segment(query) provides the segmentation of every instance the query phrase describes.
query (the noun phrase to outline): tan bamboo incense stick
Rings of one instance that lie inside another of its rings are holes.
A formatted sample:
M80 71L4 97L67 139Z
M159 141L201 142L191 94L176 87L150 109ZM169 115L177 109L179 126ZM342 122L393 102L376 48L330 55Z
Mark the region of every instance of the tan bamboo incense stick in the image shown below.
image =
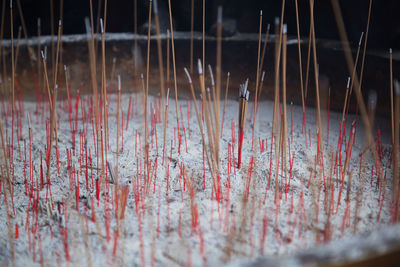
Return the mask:
M14 72L16 72L17 67L18 63L18 59L20 46L20 40L21 36L22 28L20 25L18 29L17 41L17 45L15 53L15 61Z
M300 82L301 92L302 102L303 118L305 115L305 108L304 89L303 79L302 64L301 46L300 31L299 23L298 4L298 0L295 0L296 17L297 35L298 47L299 65L299 70Z
M216 162L217 158L216 151L216 146L215 133L216 135L215 128L215 117L211 115L214 114L215 114L215 112L213 113L212 107L211 104L211 98L210 89L208 86L206 90L207 94L206 102L207 104L207 108L208 112L206 114L209 116L210 120L210 124L211 130L210 128L211 133L211 137L212 137L210 141L213 152L213 156Z
M217 23L217 42L216 65L216 99L213 100L216 104L215 117L215 126L216 130L214 135L216 146L216 159L218 171L220 166L220 138L219 140L220 132L220 117L221 83L221 72L222 58L221 60L222 54L222 25L223 13L222 6L218 6Z
M104 32L106 32L106 28L107 16L107 2L109 1L105 0L104 1L104 11L103 15L104 25L104 29L103 27Z
M11 32L10 30L11 38L11 52L12 74L11 85L12 99L11 97L12 105L12 116L14 116L14 110L15 102L14 104L15 98L14 92L15 82L15 68L14 53L14 49L13 30L13 11L12 0L10 0L10 22Z
M49 100L50 110L52 109L52 105L51 94L50 89L48 76L47 71L47 65L46 61L47 57L47 47L45 47L45 52L41 51L41 56L43 63L44 76L47 90L48 98Z
M286 151L287 137L287 124L286 91L286 72L287 50L287 25L283 24L282 32L283 36L282 41L283 39L282 46L282 90L283 116L282 114L283 119L282 124L283 122L283 135L282 146L283 150L282 157L282 163L284 171L284 177L286 180L287 174L287 162L286 158L287 154L286 155L287 149Z
M100 25L100 21L102 5L103 1L98 1L97 10L96 27L95 33L97 37L98 33L99 35ZM94 52L97 56L98 49L98 45L99 41L96 37L96 39L94 43ZM92 27L94 30L94 25L92 22Z
M340 124L340 132L342 132L342 128L345 120L345 115L346 107L348 102L347 101L349 94L350 82L351 78L349 77L348 77L346 89L345 99L343 107L342 116L342 118Z
M203 69L203 67L199 58L198 61L198 70L200 83L201 93L203 101L203 110L206 123L207 130L209 143L210 149L212 153L213 156L214 154L214 149L212 139L213 141L213 136L212 131L210 117L210 112L209 108L207 104L207 99L205 85ZM216 158L212 157L213 165L215 165L215 159Z
M267 30L265 35L263 48L261 57L260 66L260 70L263 69L264 60L266 52L268 42L269 38L270 26L270 24L267 24Z
M262 19L263 15L262 14L262 10L260 11L259 20L259 34L258 43L257 58L256 77L256 83L254 101L254 110L253 128L254 130L254 126L256 117L256 106L258 94L258 90L260 77L260 62L261 42L262 24Z
M398 193L399 179L399 130L400 108L400 85L398 81L397 80L394 82L396 94L395 117L394 145L393 154L394 155L393 160L394 158L393 165L393 182L392 189L393 187L392 201L394 201L398 200L398 196L399 192ZM395 218L397 221L397 218L398 214L397 213ZM398 203L395 204L398 205Z
M311 16L310 19L310 23L308 41L308 47L307 58L306 69L305 86L305 103L307 98L308 92L309 79L309 75L311 56L311 48L312 40L311 42L312 36L312 31Z
M355 134L355 122L354 120L351 126L351 130L349 144L347 149L346 154L345 162L343 170L342 177L344 177L346 173L346 171L348 167L351 155L352 148L354 140Z
M258 91L260 76L260 68L261 44L262 24L262 10L260 11L259 20L259 33L258 44L257 57L256 76L256 82L254 98L253 117L252 137L252 149L251 147L252 151L254 147L254 136L255 124L257 112L258 95Z
M203 68L202 73L205 73L205 65L206 67L205 58L205 29L206 11L206 6L205 1L207 0L203 0L202 3L203 3L202 16L202 64Z
M111 84L110 86L111 88L114 80L115 71L116 63L116 57L113 57L112 64L111 73L110 80L110 84Z
M247 90L248 84L248 78L245 83L240 85L239 92L239 116L238 127L239 131L238 136L239 140L238 141L238 168L240 169L241 164L242 146L244 137L244 133L246 117L247 109L247 105L249 97L249 91Z
M167 91L165 107L164 117L163 130L163 166L164 164L165 149L166 145L166 131L168 124L168 116L169 98L169 89L168 87Z
M225 118L226 104L227 100L228 92L230 77L230 72L227 73L227 78L225 91L224 104L223 112L223 116L221 124L221 130L220 137L222 137L223 130L224 118Z
M356 55L355 60L355 64L352 72L350 89L349 94L349 104L350 102L353 88L354 82L353 84L354 78L354 76L356 73L359 57L360 50L364 33L365 32L362 32L359 40Z
M54 59L54 55L55 51L54 46L54 13L53 0L50 0L50 20L51 38L51 66L54 71L54 64L55 66Z
M34 66L33 62L33 58L32 58L34 53L33 50L30 45L28 41L28 35L27 31L23 14L22 9L20 2L20 0L17 0L17 6L19 14L20 20L21 20L22 28L24 33L24 37L25 39L28 52L28 54L32 70L33 70Z
M2 120L0 118L0 126L1 142L3 153L4 160L4 164L6 168L6 177L2 175L4 180L7 178L8 186L8 188L11 196L11 182L9 164L8 154L6 151L6 145L3 130L2 124ZM5 194L5 189L4 192Z
M40 59L41 57L40 55L41 47L40 39L41 35L41 20L39 17L37 20L37 66L38 76L37 74L38 80L38 84L39 88L42 88L42 83L41 66Z
M392 58L392 48L390 48L389 51L389 56L390 74L390 87L391 109L391 121L392 139L392 143L394 143L394 136L395 138L394 131L394 110L393 93L393 75Z
M48 182L49 184L50 178L51 156L52 144L52 142L54 137L53 133L56 133L56 131L52 130L55 128L56 118L56 105L58 89L58 85L56 84L54 88L53 97L53 105L51 111L50 131L50 141L48 150L47 167L46 178L46 182ZM51 202L52 200L52 198L50 197ZM51 196L51 190L50 192L50 196Z
M137 71L137 33L137 0L134 0L134 15L133 13L134 21L134 52L133 56L134 62L134 86L136 87ZM135 88L134 87L134 91L137 92L137 88Z
M166 83L168 88L170 88L170 32L168 28L167 30L167 43L166 45L167 49L166 55L167 53L166 68L167 68L166 75Z
M101 36L102 54L102 82L103 106L103 128L102 128L104 132L103 137L104 152L103 154L104 160L103 165L107 162L108 138L108 126L107 119L108 121L107 104L107 91L106 84L105 55L105 33L102 19L100 19Z
M369 29L370 21L372 6L372 0L370 0L369 3L368 15L367 22L366 30L365 34L365 38L363 48L363 54L362 58L360 74L359 81L359 89L361 92L362 80L363 82L363 77L365 62L366 50L368 38Z
M163 64L162 47L160 33L160 27L158 11L158 7L157 0L154 0L154 4L153 7L156 27L157 39L158 60L159 66L160 85L161 91L161 106L162 110L164 110L165 100L165 90L164 71ZM165 117L162 119L165 120Z
M64 4L64 0L60 0L59 7L59 20L61 23L61 25L64 25L63 16ZM63 52L63 43L61 38L60 42L59 62L59 70L57 71L61 72L62 70L63 62L62 58ZM63 31L63 26L60 33L62 37Z
M1 39L0 46L0 62L2 58L3 59L3 44L2 44L4 32L4 23L5 17L6 5L6 1L4 0L2 2L2 5L1 19L0 28L0 41ZM3 64L4 66L5 64L5 60L3 60ZM6 76L4 74L3 78L4 80Z
M361 178L358 184L357 189L356 202L354 211L353 228L353 234L357 234L357 228L359 219L359 211L360 207L363 197L363 192L367 181L365 178ZM373 128L375 112L377 103L377 96L376 91L370 90L368 96L368 106L369 120L372 128ZM365 152L366 152L369 147L365 137L364 137L366 145L366 146L361 155L360 156ZM360 167L360 174L365 171L364 170L365 168L362 164ZM369 153L366 159L367 160L369 160Z
M68 92L69 88L69 71L66 65L64 65L65 80L67 92ZM70 103L71 99L70 98L70 94L67 94L68 103Z
M119 164L119 145L120 125L120 117L121 99L121 78L119 74L118 76L118 97L117 116L117 133L116 146L117 144L116 154L115 181L117 188L119 183L118 184L119 170L118 168Z
M193 73L193 41L194 23L194 0L191 0L191 19L190 36L190 70L191 76Z
M170 23L171 43L172 58L173 66L174 83L175 95L176 112L177 126L178 136L179 134L179 121L178 102L177 82L176 72L175 55L174 36L173 26L172 15L171 4L171 0L168 0L169 13Z
M344 24L342 15L339 4L336 0L331 0L331 2L334 12L337 25L344 50L345 54L345 58L348 66L350 72L354 67L354 62L351 54L347 36ZM375 143L372 134L371 128L368 117L365 105L359 85L359 81L357 75L354 76L354 82L356 90L356 94L363 123L365 127L365 132L367 136L369 144L373 144L372 148L375 147ZM371 149L374 159L376 167L377 172L379 173L380 177L382 177L381 163L378 157L375 149Z
M213 128L216 123L216 115L217 106L216 99L216 91L215 86L214 77L211 65L209 63L208 67L208 71L209 69L211 84L213 98L212 96L213 102L213 107L211 104L211 99L210 95L208 95L210 93L210 89L208 87L207 90L206 90L208 98L209 110L210 119L212 128ZM215 134L215 132L213 129L213 134ZM215 140L215 139L216 138L212 139Z
M314 22L314 0L310 0L310 12L312 27L312 43L313 53L314 71L316 90L317 117L318 123L318 129L317 133L319 137L320 142L319 143L319 152L323 153L322 152L322 140L323 140L322 136L321 116L320 107L320 103L319 82L319 77L317 60L316 47L316 40Z
M144 138L145 142L145 146L148 150L148 125L147 127L148 101L149 81L150 53L150 36L151 30L152 4L152 0L149 0L149 6L148 23L147 44L146 68L146 77L145 98L145 108L144 112L145 124L145 136Z
M203 148L206 155L206 157L210 172L212 173L213 188L215 188L215 184L213 172L214 174L214 169L215 164L210 163L210 160L207 148L206 147L206 142L205 135L204 133L202 120L200 116L199 110L197 104L196 96L195 95L191 77L187 69L185 67L184 70L188 79L195 108L196 115L200 131L202 138ZM202 71L200 60L199 61L199 72Z
M260 88L258 93L257 108L258 110L259 100L260 100L263 87L264 80L265 76L265 72L264 70L261 74L260 83L259 88Z
M59 20L58 33L57 42L56 59L56 63L54 71L54 87L52 88L55 88L57 84L58 67L60 50L61 34L62 27L61 22L61 20ZM58 142L57 125L57 121L55 121L54 128L53 130L55 131L55 137L56 147L58 151ZM56 105L56 103L53 104Z
M95 44L94 35L93 28L94 30L93 15L93 11L92 0L90 0L90 26L88 20L85 20L86 32L88 35L90 31L90 40L88 40L88 45L90 66L91 82L94 98L95 123L96 133L97 139L96 137L97 143L97 157L101 156L101 178L104 178L105 171L104 166L103 150L102 141L101 134L102 136L101 128L99 100L97 80L96 71L96 61Z
M276 138L278 129L279 121L279 112L278 108L279 102L279 77L280 63L281 43L281 39L279 38L280 34L279 32L281 28L279 26L279 18L275 18L275 69L274 100L273 116L272 129L272 134L274 138Z
M61 22L61 20L59 20L58 29L57 43L56 52L55 67L53 66L54 70L53 68L54 75L53 82L54 80L53 86L55 87L56 83L57 85L58 71L59 55L60 49L61 31L62 27Z

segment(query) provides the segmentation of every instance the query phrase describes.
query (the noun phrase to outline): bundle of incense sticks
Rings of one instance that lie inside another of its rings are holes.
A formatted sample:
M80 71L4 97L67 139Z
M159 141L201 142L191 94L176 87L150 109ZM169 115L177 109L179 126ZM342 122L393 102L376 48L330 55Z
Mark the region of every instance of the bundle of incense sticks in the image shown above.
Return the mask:
M245 83L240 85L239 92L239 115L238 119L239 131L238 135L239 139L238 146L238 168L240 168L241 164L241 156L242 146L244 135L245 121L246 119L247 107L249 96L249 91L247 90L248 84L248 78Z

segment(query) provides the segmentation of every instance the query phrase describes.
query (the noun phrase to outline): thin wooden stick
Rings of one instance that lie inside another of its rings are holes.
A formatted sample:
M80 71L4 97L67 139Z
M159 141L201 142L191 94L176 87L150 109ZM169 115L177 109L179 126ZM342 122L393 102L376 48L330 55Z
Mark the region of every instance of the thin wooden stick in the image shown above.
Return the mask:
M18 64L18 60L20 45L20 40L21 36L22 28L20 25L18 29L17 41L17 45L15 55L15 61L14 72L16 72L16 69Z
M12 120L14 119L15 97L14 89L15 85L15 70L14 51L14 42L13 37L14 39L13 32L13 15L12 0L10 0L10 22L11 32L10 30L11 36L11 54L12 62L11 60L12 66L12 81L11 85L12 99L11 98L12 104L12 116L13 116ZM13 134L12 132L12 136L14 136Z
M194 0L191 0L191 19L190 36L190 70L191 76L193 73L193 41L194 23Z
M359 89L361 92L361 88L363 79L364 66L365 62L366 50L368 38L369 29L370 21L372 6L372 0L370 0L369 5L368 15L367 24L366 30L364 43L363 50L363 54L362 58L360 74L359 83Z
M298 4L298 0L295 0L296 16L297 35L298 45L299 66L300 85L301 89L302 104L303 116L303 123L305 123L305 107L304 90L303 79L302 64L301 45L300 32L299 23Z
M173 26L172 16L171 5L171 0L168 0L169 12L170 23L171 41L171 46L172 56L173 66L174 82L175 96L176 112L177 126L178 136L179 134L179 121L178 102L177 82L176 72L175 55L174 37Z
M267 29L264 40L264 44L261 57L260 70L263 69L263 65L266 52L269 36L270 26L270 24L267 24Z
M331 4L333 8L337 25L344 50L345 54L345 58L348 66L350 72L354 67L354 62L351 54L347 36L344 24L342 15L339 4L337 0L331 0ZM365 132L367 136L367 140L369 144L374 144L370 147L375 148L375 142L373 138L370 124L365 105L359 85L359 81L357 75L355 75L354 80L356 91L357 98L359 105L360 111L365 128ZM375 149L371 149L372 154L373 154L376 167L379 177L383 177L382 175L381 164Z
M166 84L167 88L170 88L170 32L168 28L167 30L167 43L166 45L167 49L166 55L167 53L166 68L167 68L166 75Z
M350 103L353 87L354 83L353 84L354 78L354 76L356 73L359 57L360 50L364 33L365 32L362 32L358 43L358 46L356 54L355 63L352 73L351 80L349 95L346 111L346 115L348 112L348 111Z
M26 40L26 45L28 50L28 54L30 62L30 64L33 71L34 68L33 59L32 57L34 52L33 51L28 41L28 35L27 31L23 14L22 9L20 2L20 0L17 0L17 5L22 26L24 34L25 42Z
M390 87L391 109L391 121L392 143L394 143L394 137L395 139L394 130L394 110L393 93L393 75L392 58L392 48L390 48L389 51L389 55L390 73Z
M223 114L221 125L221 131L220 136L221 138L223 133L224 117L225 119L226 104L227 100L228 92L230 77L230 72L228 72L227 75L227 79L225 91L224 103Z
M394 220L397 221L399 216L398 212L399 200L399 193L398 189L399 183L399 130L400 108L400 85L398 81L396 80L394 86L395 84L396 95L395 118L395 131L394 148L393 155L394 153L393 175L393 182L392 189L393 187L392 201L396 201L395 204L396 205L395 210Z
M48 182L50 181L50 177L51 157L52 143L53 137L53 133L55 133L55 131L53 129L55 128L56 116L56 105L58 88L57 83L55 87L54 86L53 99L53 106L51 110L51 114L50 133L50 141L48 151L47 165L46 180ZM53 204L52 202L52 198L50 197L51 201L51 204ZM50 195L51 197L51 192L50 190Z
M105 175L107 176L106 173L105 165L104 165L107 161L108 140L108 136L107 134L108 130L107 117L108 117L107 110L107 91L106 84L105 55L105 33L102 19L100 19L101 36L102 50L102 82L103 104L103 119L104 143L103 141L104 146L104 150L103 157L104 162L103 162Z
M205 10L206 6L205 1L207 0L203 0L202 3L203 3L202 16L202 66L203 68L202 73L205 73L205 65L206 67L205 58L205 20L206 12Z
M50 0L50 19L51 37L51 66L53 69L54 71L54 52L55 54L54 47L54 15L53 0Z
M282 40L283 40L282 45L282 78L283 83L282 84L282 88L283 116L283 135L282 146L283 150L282 157L282 162L284 170L284 177L286 181L287 173L286 147L287 141L287 121L286 88L286 72L287 50L287 26L288 25L284 24L282 30L283 37Z
M220 138L219 140L220 132L220 112L221 78L221 68L222 61L221 63L222 51L222 21L223 13L222 6L218 6L217 25L217 43L216 66L216 99L213 100L216 104L215 117L215 126L216 130L214 136L216 148L216 160L218 171L220 166Z
M158 59L159 65L160 86L161 90L161 101L162 107L161 105L162 110L164 110L165 102L165 88L164 73L163 62L162 51L162 47L160 33L160 27L158 11L158 7L157 0L154 0L153 10L154 10L156 28L157 38ZM166 120L164 116L163 121Z
M115 171L116 169L115 176L115 181L117 188L118 186L118 177L119 155L119 143L120 127L120 116L121 98L121 78L119 74L118 76L118 97L117 116L117 136L116 143L117 147L116 152L116 164Z
M254 147L254 136L255 124L257 113L258 93L259 82L260 76L260 65L261 47L261 43L262 23L262 10L260 11L259 20L259 38L258 43L257 58L256 77L256 84L254 97L254 101L253 118L252 137L252 151Z
M147 50L146 69L146 78L145 97L145 108L144 112L145 126L145 136L144 138L145 142L145 146L148 146L148 123L147 116L148 110L147 112L148 106L148 100L149 82L149 78L150 50L150 36L151 30L150 32L151 26L151 17L152 11L151 13L152 5L152 0L149 0L149 5L148 24L147 44Z
M134 0L134 37L134 74L134 86L136 87L137 73L137 65L136 67L137 61L137 0ZM133 89L137 92L137 88L136 88Z
M163 166L164 164L165 151L166 143L166 131L168 123L168 115L169 97L169 89L168 87L167 92L165 108L164 116L163 131Z
M1 24L0 22L0 41L1 39L0 46L0 62L3 57L3 44L2 44L4 32L4 22L5 18L6 4L6 0L3 0L2 3ZM5 80L5 74L3 77L3 80ZM5 64L5 59L3 62L4 66Z
M310 0L310 8L312 28L312 42L313 54L314 68L314 72L316 87L316 95L317 113L318 127L318 131L317 133L319 137L320 142L319 143L319 152L322 152L322 132L321 119L320 104L319 83L319 77L317 61L315 34L314 15L314 0Z
M41 45L40 41L41 33L41 20L39 17L37 20L37 65L38 77L38 84L39 88L42 88L42 79L41 70L40 57Z
M210 164L210 160L206 146L206 141L204 132L203 128L203 124L200 115L197 104L196 96L195 95L191 77L187 69L185 67L184 70L188 79L195 108L196 115L202 138L203 148L206 155L206 157L210 172L212 173L213 188L215 188L215 183L213 174L215 167L214 169L215 164ZM202 71L200 59L198 62L199 68L199 72ZM202 74L199 73L201 76Z

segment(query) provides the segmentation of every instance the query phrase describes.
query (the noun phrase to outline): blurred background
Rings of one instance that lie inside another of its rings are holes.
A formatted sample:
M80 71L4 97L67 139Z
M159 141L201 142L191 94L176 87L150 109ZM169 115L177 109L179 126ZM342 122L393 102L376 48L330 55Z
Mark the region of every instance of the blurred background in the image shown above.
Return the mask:
M20 0L29 36L36 35L37 18L41 17L42 25L42 35L49 35L51 31L51 18L50 9L53 5L53 23L55 30L60 14L60 9L63 8L63 34L76 34L85 32L84 17L90 16L89 0ZM281 1L275 0L206 0L206 26L208 34L216 20L217 6L222 4L224 20L229 20L232 32L249 33L258 31L258 18L259 10L263 10L263 23L265 28L268 23L272 25L275 17L280 16L281 6ZM398 13L400 9L400 0L374 0L373 5L368 44L369 49L389 48L400 48L400 21ZM134 2L137 1L137 24L139 33L145 31L142 26L147 22L149 1L141 0L109 0L107 4L107 32L134 32ZM339 0L350 41L358 41L360 34L360 29L364 30L367 19L369 0ZM315 8L316 36L320 39L338 40L338 36L333 11L329 0L315 0ZM192 0L171 0L175 30L180 31L190 31L190 17ZM298 0L299 7L300 27L301 35L307 37L309 32L309 0ZM288 35L296 35L295 0L286 0L285 21L288 25ZM194 31L202 31L202 0L194 0ZM168 0L158 0L162 29L168 27ZM8 0L2 0L6 3L7 9L5 16L4 38L10 38ZM104 8L104 1L93 0L94 19L98 18L98 10ZM21 21L19 16L14 15L14 36L16 36Z

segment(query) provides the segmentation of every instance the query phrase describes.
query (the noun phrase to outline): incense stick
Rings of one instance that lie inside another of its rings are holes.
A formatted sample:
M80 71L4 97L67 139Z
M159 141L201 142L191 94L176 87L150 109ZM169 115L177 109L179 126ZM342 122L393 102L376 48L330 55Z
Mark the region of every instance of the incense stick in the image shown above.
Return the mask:
M229 84L230 76L230 72L227 73L227 78L225 92L224 102L223 115L221 125L221 130L220 137L222 137L224 121L225 115L226 105L228 93Z
M238 136L239 140L238 145L238 169L240 169L241 164L242 146L243 142L245 125L247 109L247 105L249 97L249 92L247 89L248 84L248 80L247 79L245 83L240 85L239 92L239 118L238 122L239 130Z
M168 87L167 92L165 108L164 116L163 131L163 166L164 164L165 151L166 141L166 131L168 123L168 115L169 97L169 89Z
M320 108L320 104L319 83L319 77L317 60L316 47L316 42L314 19L314 0L310 0L310 8L312 28L312 45L313 51L314 71L316 87L316 97L317 111L318 129L317 134L319 138L319 140L323 140L322 137L321 115ZM323 141L319 142L319 152L322 152L322 142Z
M331 0L331 4L333 8L335 16L336 23L339 31L340 36L345 53L345 58L350 72L354 67L354 62L351 54L347 36L339 4L338 4L337 0ZM360 111L362 116L362 120L364 124L368 140L368 143L372 143L374 148L375 142L373 138L369 121L366 110L365 104L363 100L361 92L357 75L355 75L354 80L355 87L356 89L356 93ZM381 164L375 149L371 149L374 159L376 165L376 169L379 173L379 177L382 177L381 168Z
M177 82L176 72L175 55L174 37L173 24L172 17L171 4L171 0L168 0L169 13L170 23L171 44L173 66L174 84L175 94L176 114L177 124L178 136L179 134L179 121L178 102Z
M214 103L216 103L215 118L215 127L216 129L214 137L216 145L216 159L218 171L219 171L220 161L220 138L219 140L220 132L220 112L221 78L221 68L222 61L221 63L222 51L222 23L223 13L222 6L218 6L217 23L217 43L216 66L216 99L214 99Z
M251 147L252 151L254 147L254 137L255 123L257 114L258 92L259 83L260 75L260 63L261 43L262 23L262 10L260 11L259 20L259 34L258 43L257 58L256 77L256 84L254 97L253 118L252 137L252 149Z
M301 89L302 104L303 116L303 122L305 128L305 106L304 91L302 65L301 45L300 34L299 20L298 7L298 0L295 0L296 16L297 36L298 46L299 66L300 85Z
M283 24L282 32L283 36L282 41L283 39L282 46L282 82L282 88L283 116L283 121L282 119L283 127L283 136L282 145L283 149L282 158L282 162L284 170L284 177L286 181L287 173L286 147L287 141L287 124L286 91L286 73L287 51L287 25Z
M393 74L392 55L392 50L390 47L389 52L389 56L390 74L390 89L391 113L391 125L392 139L392 143L394 143L394 137L395 139L394 130L394 111L393 92Z
M117 138L116 143L117 147L116 152L116 168L115 166L116 172L115 171L116 177L116 184L118 188L118 178L119 174L118 170L119 160L119 143L120 127L120 116L121 98L121 78L119 74L118 77L118 93L117 118Z
M154 11L156 28L157 38L158 59L159 65L160 86L161 90L161 97L162 107L161 105L162 110L164 110L165 100L165 90L164 71L163 64L162 49L160 33L160 28L158 11L158 7L157 0L154 0ZM166 120L164 116L163 121Z
M194 22L194 0L191 0L191 18L190 35L190 70L191 76L193 73L193 40Z

